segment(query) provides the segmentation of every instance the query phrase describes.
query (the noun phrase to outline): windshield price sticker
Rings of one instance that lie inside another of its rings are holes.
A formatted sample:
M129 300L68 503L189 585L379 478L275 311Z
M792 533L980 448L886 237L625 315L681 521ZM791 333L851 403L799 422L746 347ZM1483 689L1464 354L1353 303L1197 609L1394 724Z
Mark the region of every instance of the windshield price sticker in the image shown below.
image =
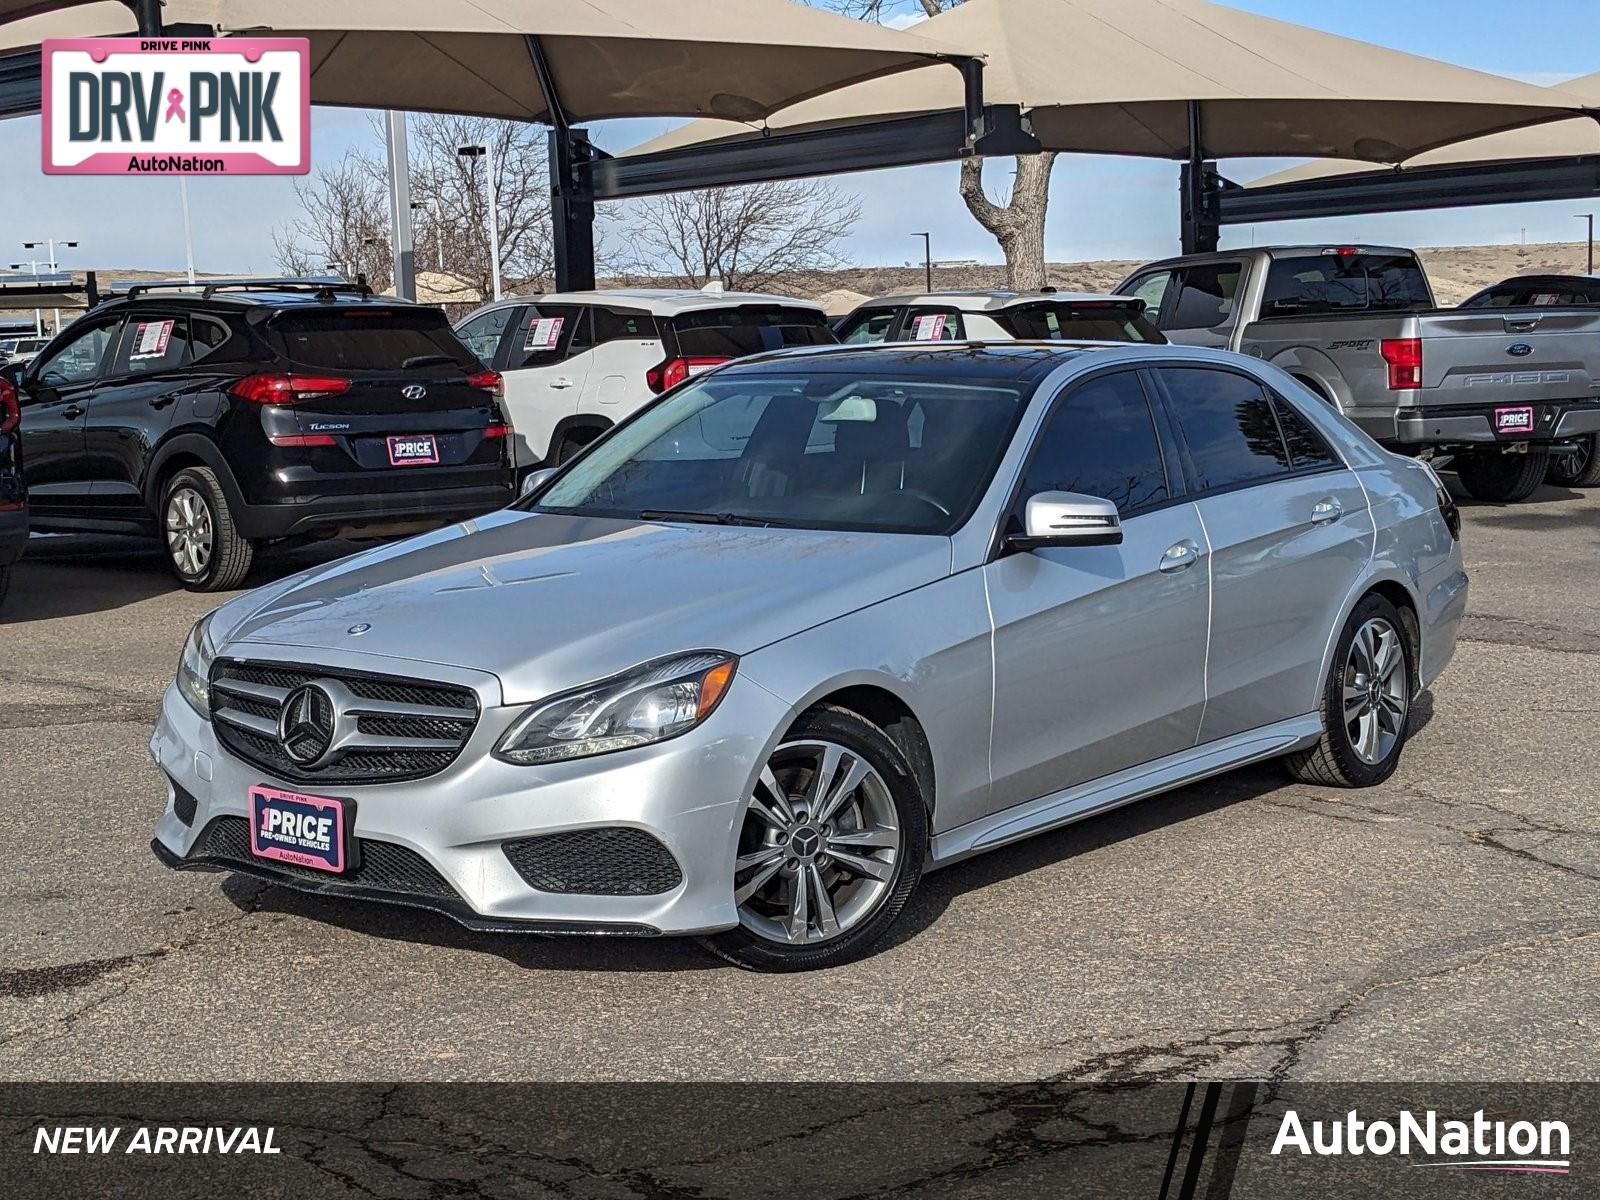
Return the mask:
M240 38L167 38L47 39L42 43L43 169L46 174L157 175L241 175L308 174L310 167L309 43L303 38Z
M536 350L553 349L558 343L564 323L564 317L553 317L549 318L536 318L529 326L525 340L524 350Z
M164 321L140 323L136 326L132 349L129 356L133 360L151 358L163 356L167 350L176 321L170 319Z
M914 322L913 340L922 341L932 341L941 339L946 325L947 318L945 314L919 315Z

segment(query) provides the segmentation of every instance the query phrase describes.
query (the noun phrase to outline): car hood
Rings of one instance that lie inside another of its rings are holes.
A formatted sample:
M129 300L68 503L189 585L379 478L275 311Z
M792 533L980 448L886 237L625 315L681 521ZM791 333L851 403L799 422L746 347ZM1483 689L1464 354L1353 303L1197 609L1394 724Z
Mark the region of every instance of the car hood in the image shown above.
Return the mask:
M944 537L675 524L504 511L305 572L223 606L214 624L213 638L222 653L245 653L251 644L307 650L312 663L321 649L475 669L499 676L505 703L525 703L683 650L716 649L741 654L945 576L951 569L950 541Z

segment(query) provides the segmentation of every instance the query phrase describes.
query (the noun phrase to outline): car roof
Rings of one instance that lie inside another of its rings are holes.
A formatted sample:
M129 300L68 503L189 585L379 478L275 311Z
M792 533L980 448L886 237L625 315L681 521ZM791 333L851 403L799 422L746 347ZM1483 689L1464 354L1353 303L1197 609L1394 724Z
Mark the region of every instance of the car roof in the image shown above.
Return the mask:
M514 305L536 303L626 307L642 309L658 316L670 316L682 313L752 305L795 307L822 314L824 309L814 302L784 295L753 292L710 292L694 289L615 288L546 293L509 297L481 307L471 314Z
M134 283L113 293L104 304L148 305L175 304L186 306L213 305L242 308L367 307L431 309L438 307L371 292L364 283L353 284L337 278L279 279L234 278L230 279L200 279L191 284L184 280Z
M1576 284L1591 285L1600 284L1600 276L1580 273L1533 273L1510 277L1480 289L1480 293L1502 288L1530 285L1551 284Z
M1115 349L1123 343L1000 340L994 341L969 340L913 343L872 343L793 347L740 358L720 370L755 371L778 373L799 368L818 373L855 373L896 372L938 379L1009 379L1027 382L1037 381L1055 369L1080 357Z
M1127 297L1103 293L1068 291L1017 291L1001 289L952 289L944 291L905 293L873 298L858 305L857 310L881 307L908 305L951 307L963 312L998 311L1013 307L1042 302L1101 302L1128 303Z

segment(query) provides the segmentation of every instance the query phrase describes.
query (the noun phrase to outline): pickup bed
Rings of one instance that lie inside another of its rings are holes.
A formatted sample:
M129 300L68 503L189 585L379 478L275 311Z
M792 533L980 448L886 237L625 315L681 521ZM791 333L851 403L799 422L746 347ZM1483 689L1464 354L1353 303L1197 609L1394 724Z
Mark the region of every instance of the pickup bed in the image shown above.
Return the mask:
M1295 246L1192 255L1150 264L1131 275L1116 291L1145 299L1146 311L1169 341L1231 349L1280 365L1387 447L1452 465L1472 496L1497 501L1525 500L1544 480L1553 460L1579 455L1600 429L1600 306L1547 307L1439 308L1415 253L1399 248Z

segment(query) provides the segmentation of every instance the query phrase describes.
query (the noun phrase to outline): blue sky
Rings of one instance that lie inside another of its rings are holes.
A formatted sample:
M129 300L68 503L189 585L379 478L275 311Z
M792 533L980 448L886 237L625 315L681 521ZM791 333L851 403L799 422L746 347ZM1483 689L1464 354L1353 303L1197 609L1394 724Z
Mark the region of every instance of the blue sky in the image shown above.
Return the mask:
M1600 69L1600 0L1230 0L1235 7L1543 84ZM39 169L39 120L0 121L0 161L8 166L0 209L0 267L25 255L20 242L53 236L83 243L62 258L63 266L173 269L184 262L176 180L44 176ZM1170 163L1064 155L1056 165L1046 249L1051 260L1152 257L1177 250L1176 167ZM911 230L932 230L935 257L999 261L996 244L968 215L956 194L956 167L943 164L837 177L840 186L862 195L864 214L847 247L851 258L863 264L899 263L921 255ZM1419 246L1510 241L1573 241L1583 228L1572 215L1595 207L1592 203L1564 202L1282 223L1256 229L1259 240L1356 238ZM297 209L291 180L280 178L192 180L197 264L202 271L248 272L273 270L272 229L292 219ZM318 108L313 115L313 161L335 159L349 146L377 144L368 113ZM653 136L670 122L613 122L594 130L601 145L617 150ZM1245 180L1283 164L1232 162L1224 170ZM1229 245L1251 240L1249 227L1225 232Z

